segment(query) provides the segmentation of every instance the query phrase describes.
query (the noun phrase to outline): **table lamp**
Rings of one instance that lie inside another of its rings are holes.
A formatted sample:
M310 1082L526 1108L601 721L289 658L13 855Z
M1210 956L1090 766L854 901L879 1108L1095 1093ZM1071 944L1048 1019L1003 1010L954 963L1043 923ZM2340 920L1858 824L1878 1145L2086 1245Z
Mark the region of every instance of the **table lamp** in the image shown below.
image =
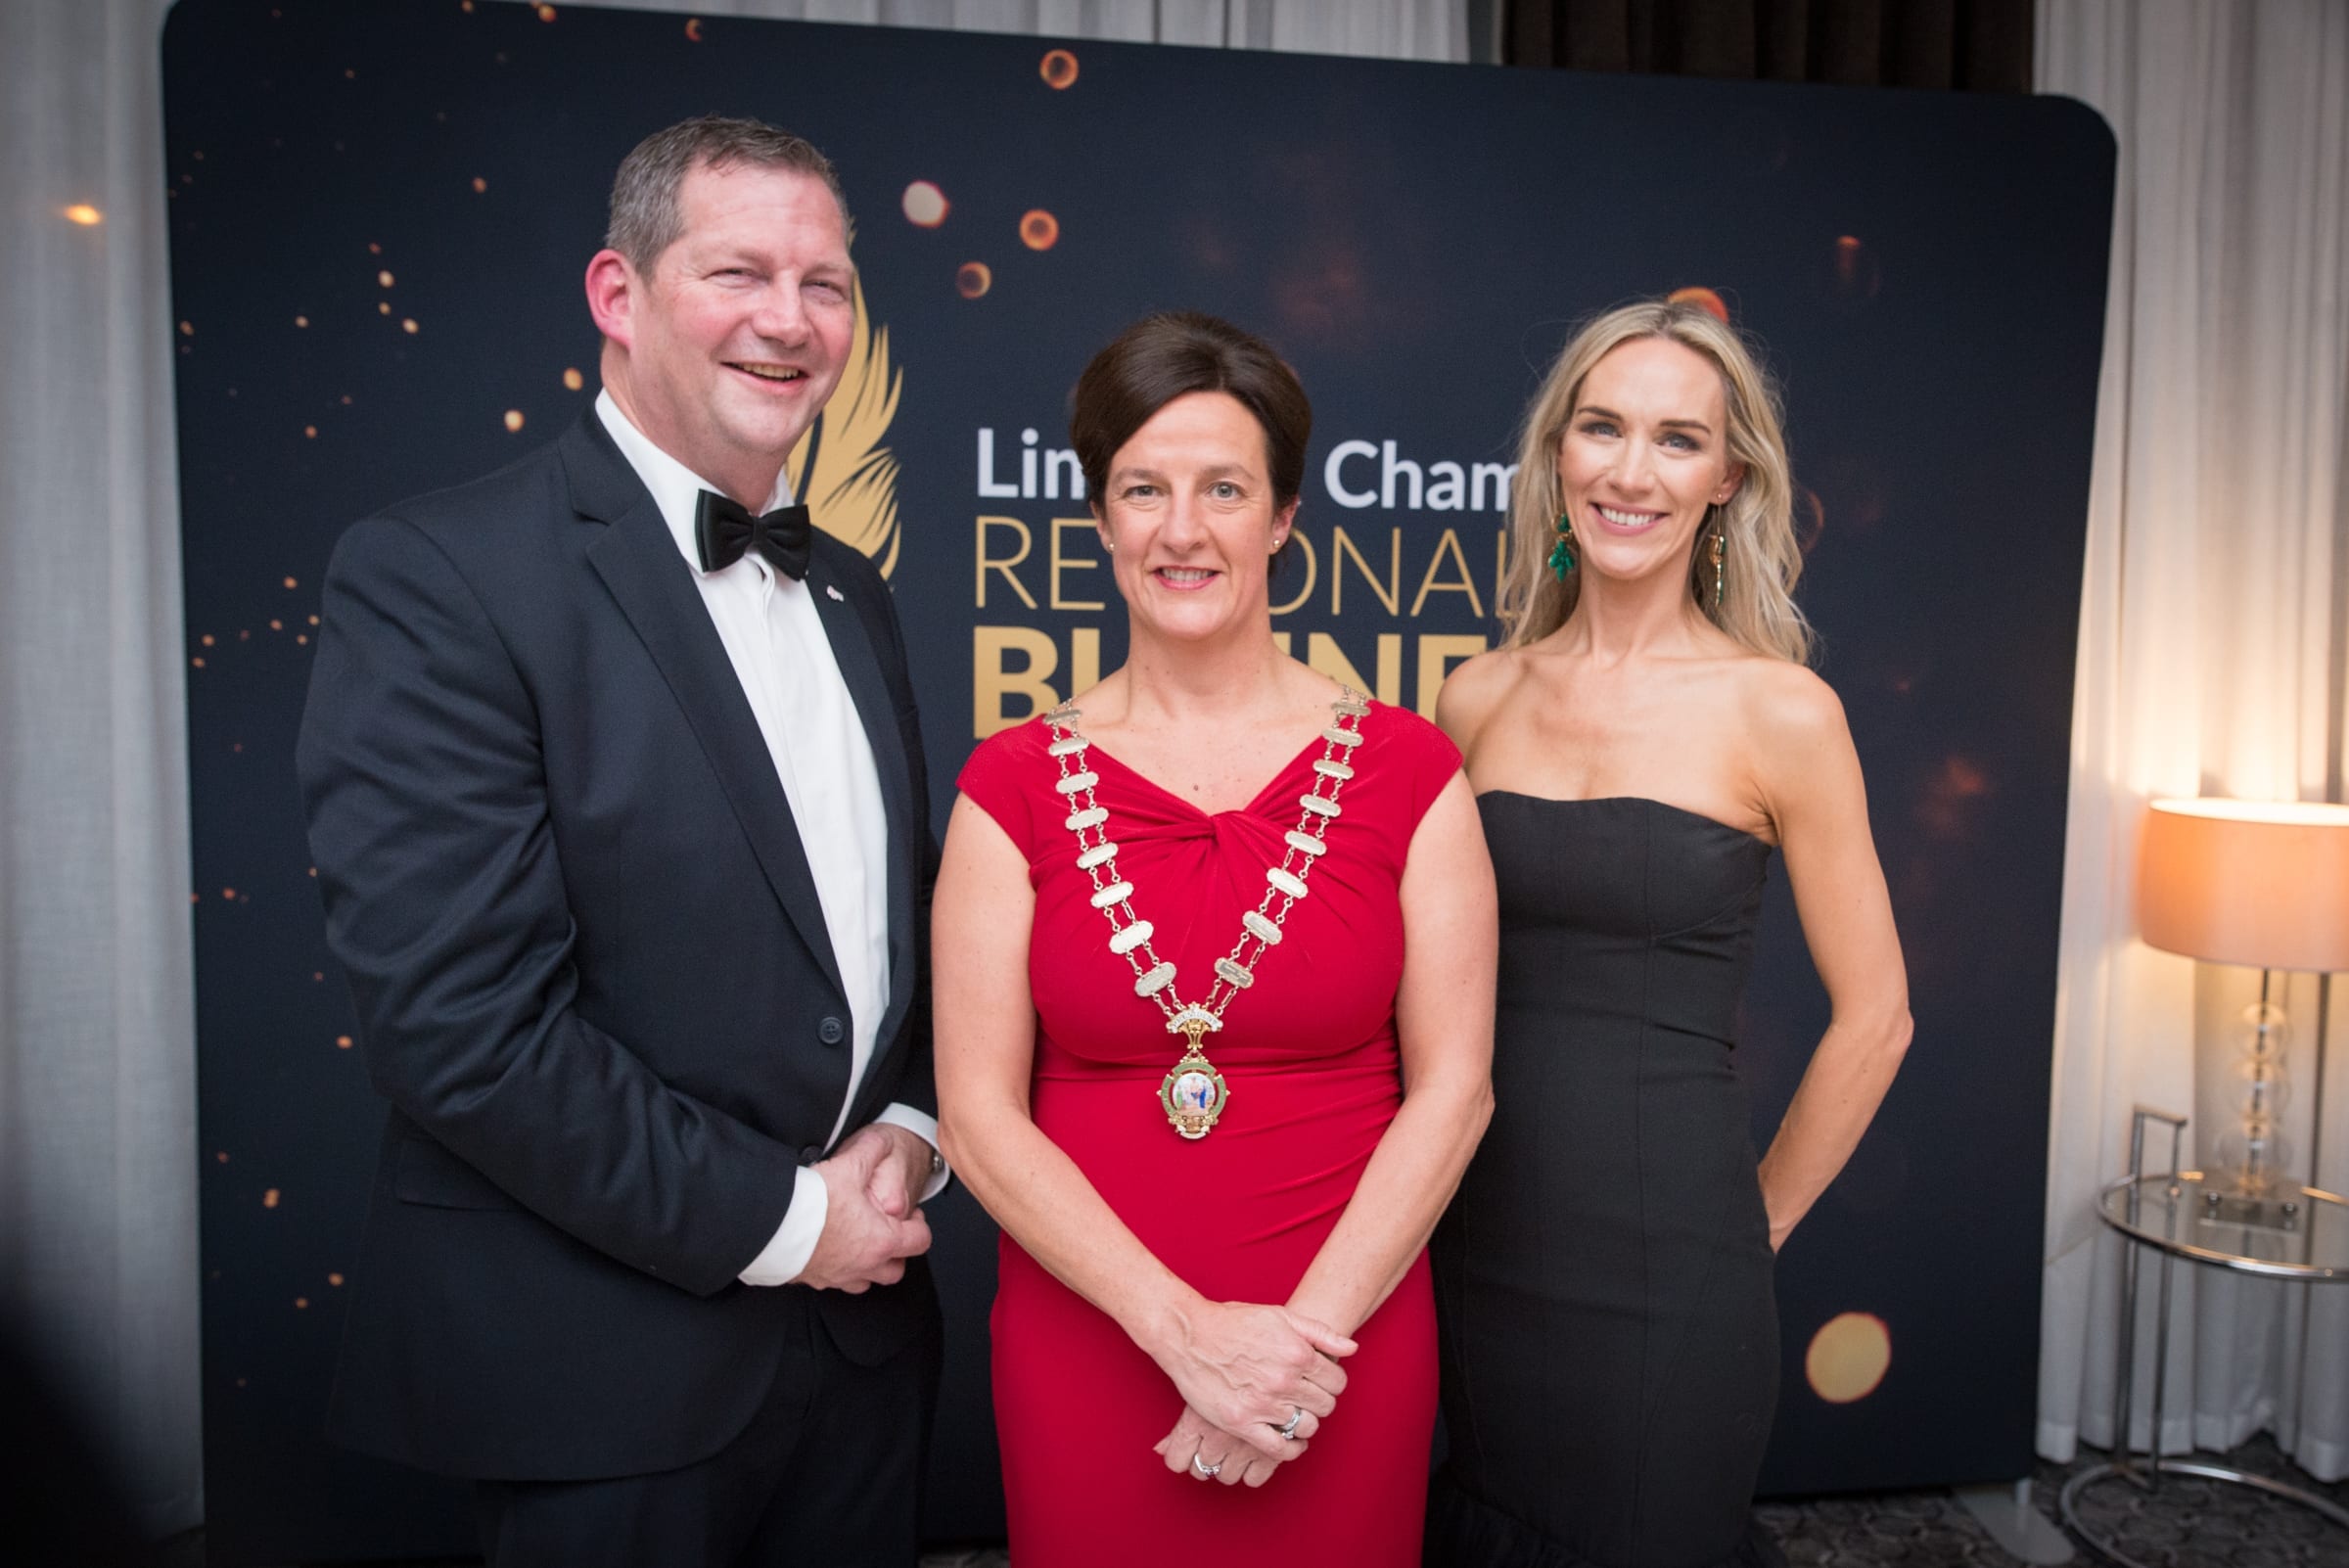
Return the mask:
M2275 971L2349 972L2349 806L2309 803L2264 803L2206 798L2152 801L2145 814L2141 842L2137 901L2142 937L2154 947L2212 962L2260 968L2260 1000L2244 1010L2238 1126L2220 1138L2213 1176L2231 1180L2241 1197L2261 1200L2284 1185L2291 1151L2281 1137L2281 1116L2290 1090L2285 1060L2289 1019L2271 995ZM2321 1137L2325 1075L2325 1041L2321 1020L2313 1099Z

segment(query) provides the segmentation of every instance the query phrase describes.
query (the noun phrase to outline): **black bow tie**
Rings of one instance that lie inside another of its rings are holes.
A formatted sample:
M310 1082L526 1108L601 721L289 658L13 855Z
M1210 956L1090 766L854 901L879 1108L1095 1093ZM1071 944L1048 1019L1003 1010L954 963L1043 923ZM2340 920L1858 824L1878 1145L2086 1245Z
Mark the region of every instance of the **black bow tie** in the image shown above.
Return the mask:
M806 506L793 505L756 516L728 496L702 490L697 505L694 533L703 572L715 573L739 561L747 551L756 550L780 573L796 580L804 577L810 559L812 528Z

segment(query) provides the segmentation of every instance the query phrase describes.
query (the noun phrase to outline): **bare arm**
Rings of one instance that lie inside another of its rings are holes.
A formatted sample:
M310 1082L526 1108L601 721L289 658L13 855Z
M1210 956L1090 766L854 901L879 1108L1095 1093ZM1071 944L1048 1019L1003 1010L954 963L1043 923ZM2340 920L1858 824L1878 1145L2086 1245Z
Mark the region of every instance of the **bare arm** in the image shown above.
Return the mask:
M1024 856L991 817L965 796L953 808L935 896L933 946L936 1062L944 1150L958 1175L1000 1225L1048 1271L1115 1320L1168 1374L1184 1401L1268 1456L1285 1458L1290 1449L1271 1431L1294 1407L1328 1414L1346 1378L1335 1360L1354 1350L1353 1341L1283 1307L1209 1303L1144 1247L1064 1152L1034 1125L1029 1094L1036 1024L1027 973L1034 899Z
M1886 1092L1911 1037L1905 967L1884 879L1868 827L1864 780L1840 704L1823 684L1805 673L1757 706L1762 784L1778 832L1807 945L1830 999L1831 1018L1759 1169L1773 1249L1779 1247L1850 1158Z
M1492 1115L1491 1064L1497 942L1497 895L1491 862L1466 776L1457 772L1420 821L1410 849L1401 889L1405 962L1396 1003L1405 1094L1343 1215L1289 1299L1291 1309L1351 1333L1386 1299L1420 1253L1458 1183ZM1212 1464L1247 1456L1247 1465L1221 1479L1262 1486L1272 1466L1263 1457L1234 1454L1236 1432L1213 1432L1196 1407L1187 1409L1159 1449L1170 1469L1181 1470L1195 1452ZM1299 1406L1295 1435L1310 1440L1325 1413Z
M1425 1246L1487 1127L1492 1111L1491 1068L1497 943L1497 909L1493 869L1467 778L1456 772L1417 826L1401 887L1405 962L1396 1003L1405 1095L1402 1106L1383 1134L1346 1210L1289 1300L1292 1308L1350 1334L1385 1300Z

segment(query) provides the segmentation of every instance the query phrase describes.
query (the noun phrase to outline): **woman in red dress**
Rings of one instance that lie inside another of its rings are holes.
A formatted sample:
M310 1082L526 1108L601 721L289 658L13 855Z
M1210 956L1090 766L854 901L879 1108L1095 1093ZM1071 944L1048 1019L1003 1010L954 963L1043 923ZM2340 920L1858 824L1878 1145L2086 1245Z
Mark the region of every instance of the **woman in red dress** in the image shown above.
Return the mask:
M1360 698L1283 654L1270 633L1267 577L1294 521L1312 413L1293 375L1262 341L1209 316L1147 317L1097 355L1078 386L1071 435L1130 623L1128 663L1065 708L994 736L963 771L934 900L933 997L944 1152L1004 1231L991 1360L1014 1560L1023 1568L1417 1563L1436 1388L1433 1307L1424 1246L1487 1122L1497 923L1492 868L1455 749L1416 715Z

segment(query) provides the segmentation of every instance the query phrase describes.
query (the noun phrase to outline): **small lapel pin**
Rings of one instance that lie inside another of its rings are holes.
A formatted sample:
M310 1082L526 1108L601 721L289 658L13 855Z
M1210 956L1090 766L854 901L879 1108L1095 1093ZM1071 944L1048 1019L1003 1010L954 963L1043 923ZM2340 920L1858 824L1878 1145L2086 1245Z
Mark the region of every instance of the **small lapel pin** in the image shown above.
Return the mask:
M845 597L836 585L826 584L824 591L829 598L837 602L845 602Z

